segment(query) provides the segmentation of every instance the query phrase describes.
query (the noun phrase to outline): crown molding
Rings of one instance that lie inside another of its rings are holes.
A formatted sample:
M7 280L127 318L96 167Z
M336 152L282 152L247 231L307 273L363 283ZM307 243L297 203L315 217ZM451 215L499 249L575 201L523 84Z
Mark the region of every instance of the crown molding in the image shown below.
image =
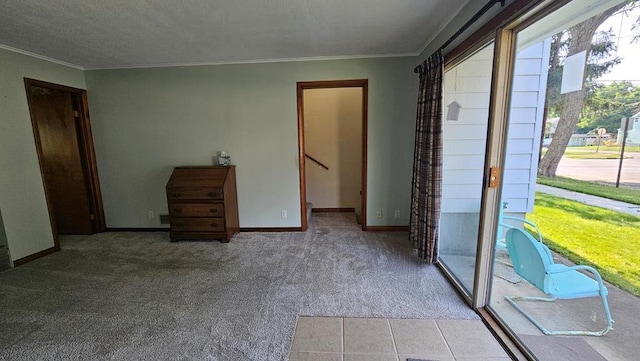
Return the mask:
M1 44L0 45L0 49L2 49L13 52L28 56L61 65L79 70L86 70L84 67L74 64L62 61L56 59L41 55L28 51Z
M201 66L224 65L256 64L267 63L301 62L306 61L344 60L355 59L381 58L404 57L416 57L419 53L412 53L379 54L373 55L359 55L337 56L306 57L294 58L255 59L255 60L230 61L210 62L178 63L154 64L133 65L111 66L107 66L85 67L84 70L114 70L133 69L156 68L179 67Z

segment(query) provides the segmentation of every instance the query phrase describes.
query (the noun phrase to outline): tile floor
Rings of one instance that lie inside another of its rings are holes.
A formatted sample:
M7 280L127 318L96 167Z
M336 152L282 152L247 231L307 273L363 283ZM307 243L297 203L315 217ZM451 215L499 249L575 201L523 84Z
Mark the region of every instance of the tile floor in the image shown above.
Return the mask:
M471 360L479 361L498 360L509 360L509 357L489 331L480 320L426 320L404 319L315 317L299 317L297 323L289 361L406 361L409 357L436 361Z

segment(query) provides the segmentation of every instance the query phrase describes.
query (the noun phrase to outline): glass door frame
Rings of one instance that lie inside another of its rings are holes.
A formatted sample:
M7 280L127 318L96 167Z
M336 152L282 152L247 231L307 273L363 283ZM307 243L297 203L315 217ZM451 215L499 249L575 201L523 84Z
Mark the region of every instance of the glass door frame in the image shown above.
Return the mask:
M515 37L513 29L503 29L497 31L494 46L493 73L489 109L489 122L485 163L484 184L481 203L480 228L478 239L475 282L472 300L472 307L477 308L488 306L493 268L493 262L500 198L501 198L507 140L509 103L510 104L513 67L515 63Z
M508 136L508 125L515 64L516 60L516 46L517 34L523 29L570 2L571 0L553 2L539 9L532 10L500 29L496 30L496 50L494 56L494 82L492 88L490 108L490 125L495 133L490 134L487 154L488 164L492 164L499 169L499 185L495 188L485 187L483 195L483 205L486 204L486 208L482 208L481 227L486 231L479 241L479 256L484 262L492 264L497 230L498 217L503 184L504 169L506 160L506 151ZM478 295L477 302L474 307L484 307L489 305L491 273L491 265L484 265L477 276L485 278L485 283L477 285L483 296Z
M491 140L489 156L501 169L501 179L504 172L508 131L509 114L513 84L513 76L516 58L516 43L518 33L522 30L572 1L572 0L544 2L536 8L519 15L518 19L514 20L507 25L496 30L496 52L494 60L494 71L498 76L496 87L492 92L491 117L490 122L497 124L498 132L494 134ZM501 340L517 359L523 359L536 360L535 356L518 338L513 330L502 319L490 305L492 276L498 225L498 216L502 191L502 179L500 185L493 192L487 190L485 195L487 207L482 209L481 225L489 230L479 245L478 258L484 262L483 267L476 268L476 280L483 281L476 290L477 297L474 301L474 308L490 327L499 335Z
M483 201L487 178L484 170L486 167L489 151L488 147L492 141L490 137L493 131L491 122L490 105L487 108L487 124L483 171L482 190L480 194L481 199L478 232L476 239L476 251L474 265L474 278L471 290L468 290L461 280L456 275L454 270L446 264L446 262L440 256L438 265L441 270L447 277L470 307L475 308L474 299L477 292L477 266L479 259L479 247L482 237L482 210L484 206ZM477 41L473 46L468 48L464 53L460 53L456 58L448 61L444 67L444 73L450 71L492 44L495 40L493 34L490 34ZM494 83L494 75L492 75L491 86L488 94L492 94ZM495 65L495 43L493 53L492 70ZM442 246L442 238L440 241Z
M501 205L501 199L508 133L508 123L516 53L516 37L518 32L573 0L542 0L532 1L516 0L506 9L480 29L465 40L456 48L445 55L445 69L455 66L494 39L493 72L491 86L483 184L473 292L468 294L446 266L439 264L441 268L463 297L498 337L514 358L535 360L535 357L525 345L519 341L515 334L489 305L491 294L494 254L497 233L499 209ZM495 185L490 185L490 181L496 175Z
M480 224L476 265L476 274L471 302L472 307L479 308L486 307L489 303L493 257L502 189L505 163L508 133L508 124L514 69L516 58L516 37L518 32L554 11L572 1L571 0L549 1L537 1L536 6L521 9L519 13L509 15L513 18L497 29L490 36L486 36L475 43L474 47L469 47L465 54L471 54L493 40L494 44L493 70L489 108L489 117L482 198L481 205ZM459 62L462 57L458 55L451 63L447 63L447 67ZM490 186L490 180L495 176L495 186ZM496 171L492 175L492 168Z

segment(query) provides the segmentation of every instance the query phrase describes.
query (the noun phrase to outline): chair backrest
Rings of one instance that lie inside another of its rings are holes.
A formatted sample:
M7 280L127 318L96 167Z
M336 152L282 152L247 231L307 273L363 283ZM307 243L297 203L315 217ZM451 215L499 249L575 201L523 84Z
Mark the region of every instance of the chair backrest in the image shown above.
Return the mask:
M523 230L518 228L512 228L507 231L506 238L507 249L516 273L534 285L545 293L545 277L553 262L548 253L544 250L543 245L535 240L530 234Z
M507 203L503 201L499 209L498 217L497 238L500 239L504 238L503 236L505 231L504 216L504 208L505 210Z

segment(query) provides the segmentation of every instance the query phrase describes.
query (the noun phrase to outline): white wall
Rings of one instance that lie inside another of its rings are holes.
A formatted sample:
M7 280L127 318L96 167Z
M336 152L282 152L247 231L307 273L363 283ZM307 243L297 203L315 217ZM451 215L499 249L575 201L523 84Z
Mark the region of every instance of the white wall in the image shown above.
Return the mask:
M148 219L148 211L167 213L164 187L173 167L181 165L209 165L218 150L227 150L237 168L240 227L300 227L300 215L296 89L296 81L352 79L369 79L368 215L374 215L377 208L404 210L402 219L394 220L387 211L384 218L369 217L368 225L408 224L417 80L412 70L415 57L365 59L138 69L89 71L85 73L100 177L108 227L159 227L158 219ZM280 219L281 210L288 210L289 219Z
M309 159L306 160L306 174L307 202L313 203L313 208L354 208L357 214L360 214L361 202L360 192L361 188L362 142L362 87L354 88L336 88L308 89L304 90L304 113L305 149L307 153L327 166L328 170L320 167Z
M27 77L79 88L85 88L83 71L6 50L0 48L0 204L6 236L13 260L21 258L54 246L52 232L45 199L43 184L39 167L23 78Z

